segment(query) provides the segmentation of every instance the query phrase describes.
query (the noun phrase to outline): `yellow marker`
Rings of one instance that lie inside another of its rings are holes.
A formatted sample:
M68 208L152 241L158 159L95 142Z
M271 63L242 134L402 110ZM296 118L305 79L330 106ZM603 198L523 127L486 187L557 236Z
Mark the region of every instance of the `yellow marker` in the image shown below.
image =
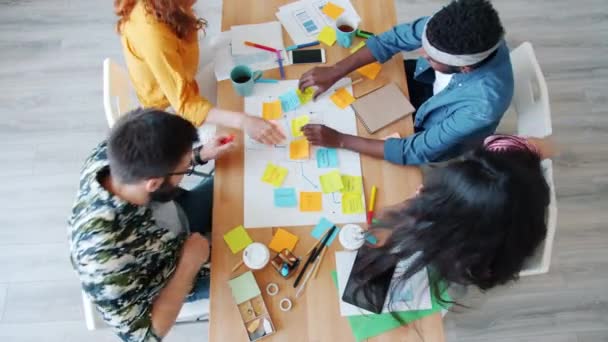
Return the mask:
M371 198L370 201L367 216L367 221L369 225L370 223L371 225L374 212L377 187L374 185L372 188Z

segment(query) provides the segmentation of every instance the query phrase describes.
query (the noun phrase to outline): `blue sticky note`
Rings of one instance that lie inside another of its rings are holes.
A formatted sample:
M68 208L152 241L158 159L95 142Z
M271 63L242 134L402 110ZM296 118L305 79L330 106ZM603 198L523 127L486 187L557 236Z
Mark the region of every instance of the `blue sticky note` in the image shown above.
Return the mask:
M334 223L333 223L328 220L324 218L322 218L312 231L311 235L317 239L321 239L326 231L334 226ZM340 229L336 229L326 244L330 245L338 234Z
M297 207L297 199L296 192L294 188L275 188L274 191L274 203L276 207L284 208L288 208Z
M283 112L288 112L292 111L296 109L301 105L300 100L295 90L291 90L279 96L279 100L280 100Z
M338 167L338 159L337 150L333 148L321 148L317 150L316 156L318 168L334 168Z

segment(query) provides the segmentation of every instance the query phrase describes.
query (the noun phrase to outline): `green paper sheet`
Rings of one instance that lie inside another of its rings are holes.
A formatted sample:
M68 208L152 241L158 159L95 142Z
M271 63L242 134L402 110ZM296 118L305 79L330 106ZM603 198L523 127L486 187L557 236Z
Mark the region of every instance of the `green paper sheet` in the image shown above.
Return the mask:
M261 293L254 276L252 272L249 271L241 275L228 281L230 287L235 301L237 305L242 303L253 298L261 295Z
M403 325L398 321L389 313L383 314L347 316L353 334L357 342L359 342L397 328ZM409 323L440 311L444 308L435 297L432 290L431 292L432 308L427 310L409 311L400 312L396 313L402 320ZM332 270L331 275L337 289L337 272ZM452 301L448 294L445 290L442 295L446 301Z

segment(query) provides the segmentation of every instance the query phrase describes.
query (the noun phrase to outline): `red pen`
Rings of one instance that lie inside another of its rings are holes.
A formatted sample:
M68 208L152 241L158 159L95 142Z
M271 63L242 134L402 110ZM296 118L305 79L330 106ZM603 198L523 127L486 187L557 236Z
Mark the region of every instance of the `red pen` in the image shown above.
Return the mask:
M235 140L235 135L230 135L230 136L220 139L220 145L224 145L229 143Z
M261 49L275 53L279 51L279 50L267 46L254 43L249 41L245 41L244 43L245 45Z

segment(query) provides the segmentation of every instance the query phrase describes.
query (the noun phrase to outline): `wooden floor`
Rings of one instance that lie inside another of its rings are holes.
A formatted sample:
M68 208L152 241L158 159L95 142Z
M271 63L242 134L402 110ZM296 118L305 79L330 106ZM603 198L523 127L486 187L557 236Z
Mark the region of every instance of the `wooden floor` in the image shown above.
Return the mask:
M113 31L112 0L0 0L0 195L0 341L116 341L115 337L106 329L88 333L84 326L77 279L69 265L66 238L66 221L77 185L79 167L90 149L105 136L106 128L102 105L102 59L109 56L122 62L119 42ZM556 159L555 170L559 208L559 221L551 270L548 275L525 278L517 283L466 300L472 307L461 312L448 314L445 325L449 341L608 341L608 128L608 3L604 0L502 0L493 2L502 16L511 48L526 40L532 42L550 87L554 134L563 154ZM398 1L400 22L436 11L444 1ZM173 331L169 341L206 341L207 324L180 325ZM210 35L219 30L220 0L198 0L208 11L200 13L212 21Z

